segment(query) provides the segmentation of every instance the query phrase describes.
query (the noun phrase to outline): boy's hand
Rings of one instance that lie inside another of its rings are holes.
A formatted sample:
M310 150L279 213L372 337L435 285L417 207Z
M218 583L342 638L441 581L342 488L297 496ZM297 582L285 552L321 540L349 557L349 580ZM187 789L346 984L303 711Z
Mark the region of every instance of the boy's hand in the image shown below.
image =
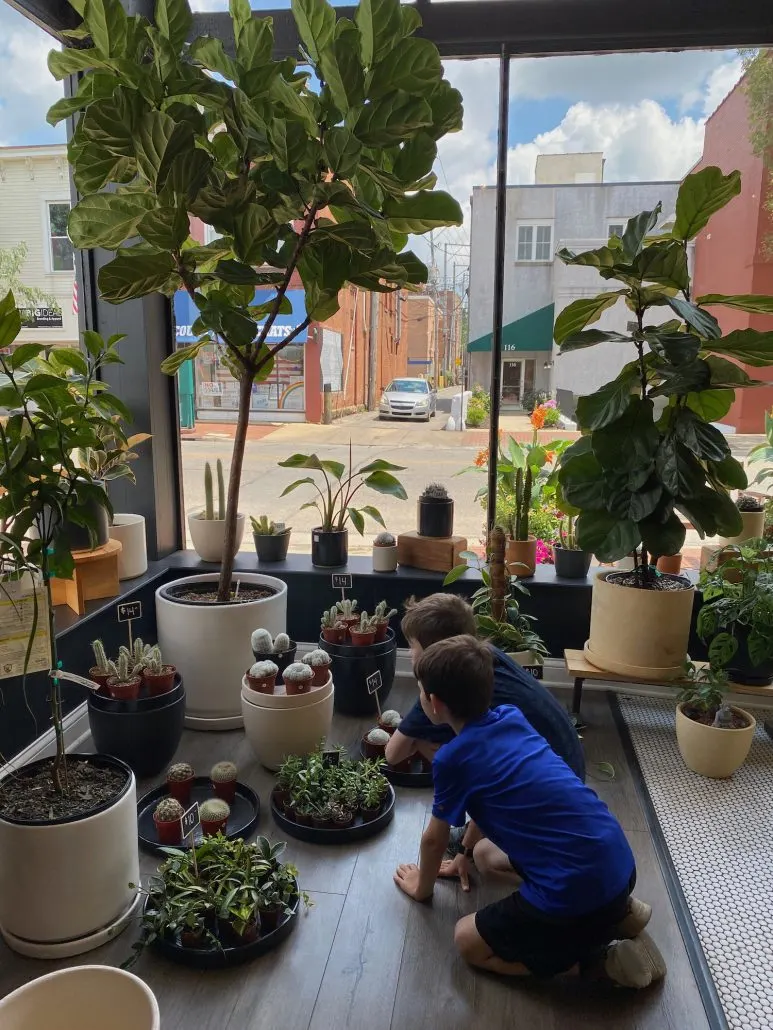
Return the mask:
M462 890L466 892L470 891L470 880L471 864L468 858L462 852L449 860L444 860L441 864L438 876L441 878L459 878Z
M420 870L417 864L411 863L398 866L393 878L398 887L411 898L418 901L425 901L432 897L433 891L425 892L420 892Z

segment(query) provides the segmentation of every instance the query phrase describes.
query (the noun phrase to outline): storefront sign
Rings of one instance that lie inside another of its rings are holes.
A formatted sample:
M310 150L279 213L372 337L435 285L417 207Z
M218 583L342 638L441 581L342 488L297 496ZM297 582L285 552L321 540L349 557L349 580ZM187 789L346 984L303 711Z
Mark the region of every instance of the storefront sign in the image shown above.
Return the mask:
M22 322L22 328L63 328L63 318L61 309L48 307L36 307L32 308L19 308Z
M290 335L306 318L304 290L287 290L286 297L292 305L292 312L288 314L278 314L270 330L266 341L269 345L279 343ZM174 300L174 310L176 326L176 341L178 345L195 342L197 338L192 332L192 327L198 316L198 310L189 294L184 291L177 291ZM263 304L276 295L274 290L256 290L253 304ZM306 343L309 332L305 329L294 338L293 343Z

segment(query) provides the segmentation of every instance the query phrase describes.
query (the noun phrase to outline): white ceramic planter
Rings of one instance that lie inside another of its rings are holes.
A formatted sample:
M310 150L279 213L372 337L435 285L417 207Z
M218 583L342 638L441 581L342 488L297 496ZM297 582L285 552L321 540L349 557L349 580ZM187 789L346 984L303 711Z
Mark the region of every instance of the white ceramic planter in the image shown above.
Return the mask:
M109 529L110 538L118 541L123 545L118 560L118 575L120 581L136 578L146 572L148 567L146 537L146 524L144 516L133 514L116 513Z
M123 931L140 899L128 884L139 882L135 777L125 765L118 763L131 777L125 792L106 808L84 818L44 825L14 823L0 817L0 931L8 946L21 954L38 958L68 957L92 950Z
M737 545L748 540L762 537L764 532L765 513L764 510L759 512L753 511L744 511L740 512L743 524L742 532L738 535L734 537L718 537L717 540L719 546Z
M132 973L108 966L86 965L56 971L31 981L0 1000L0 1026L5 1030L105 1030L160 1030L160 1017L157 1001L147 985Z
M261 764L275 772L286 756L292 754L305 755L314 751L330 732L333 714L334 696L332 676L326 685L305 694L287 696L283 694L265 695L251 690L243 680L241 700L245 732L251 746Z
M177 580L156 590L156 607L158 640L166 660L174 664L183 677L186 691L186 727L202 730L224 730L242 727L242 718L239 691L244 672L255 662L250 643L251 633L258 627L266 628L273 636L286 631L287 586L277 578L257 573L241 573L237 576L243 586L262 585L272 588L277 592L271 597L242 604L206 605L185 603L163 596L169 586L218 581L219 575L213 572Z
M395 571L398 563L398 549L396 544L389 546L378 546L374 545L372 549L372 555L373 571L381 573Z
M192 545L201 559L210 562L222 562L224 555L224 549L226 524L225 520L206 520L199 517L200 513L188 515L188 525ZM233 551L233 556L237 553L242 541L245 525L245 514L239 513L237 517L235 544Z

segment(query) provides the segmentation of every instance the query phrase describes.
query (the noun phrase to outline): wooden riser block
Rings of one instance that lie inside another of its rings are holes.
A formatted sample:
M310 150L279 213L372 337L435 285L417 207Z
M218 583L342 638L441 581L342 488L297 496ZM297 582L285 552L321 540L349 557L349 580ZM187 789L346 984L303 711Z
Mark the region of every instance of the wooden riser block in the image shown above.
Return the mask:
M90 551L77 551L72 553L76 568L71 579L51 578L51 597L54 605L66 604L78 615L85 614L87 601L117 596L119 592L118 559L123 546L119 540L109 540L105 545Z
M457 565L462 564L461 552L467 550L467 539L462 537L436 538L421 536L415 530L397 536L398 564L430 571L448 572Z

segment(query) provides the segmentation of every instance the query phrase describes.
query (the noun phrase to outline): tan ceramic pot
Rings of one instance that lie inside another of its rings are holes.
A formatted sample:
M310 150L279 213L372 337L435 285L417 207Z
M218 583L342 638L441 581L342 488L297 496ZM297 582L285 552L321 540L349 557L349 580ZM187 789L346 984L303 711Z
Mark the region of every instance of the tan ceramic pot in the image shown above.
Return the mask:
M756 725L755 719L746 711L733 706L732 710L746 717L748 725L739 729L725 729L699 723L684 714L684 704L679 704L676 710L676 730L678 746L684 762L692 771L710 778L728 778L743 764L751 747Z
M535 575L536 565L536 550L537 542L535 537L531 536L526 540L515 540L511 538L507 538L505 560L509 573L519 578L527 578Z

